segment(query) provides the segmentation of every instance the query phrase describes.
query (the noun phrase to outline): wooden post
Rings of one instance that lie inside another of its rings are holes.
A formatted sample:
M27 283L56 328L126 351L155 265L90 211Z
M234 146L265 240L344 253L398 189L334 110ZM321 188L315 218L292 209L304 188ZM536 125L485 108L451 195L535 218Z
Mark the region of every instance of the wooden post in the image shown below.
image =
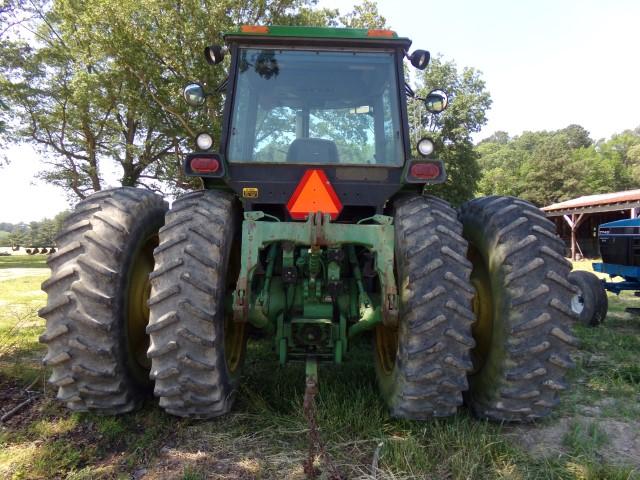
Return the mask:
M576 214L571 214L571 218L567 215L563 215L564 219L570 227L571 231L571 258L574 262L576 259L576 247L577 243L576 234L577 229L581 223L584 218L584 213L582 213L576 217Z
M576 215L572 213L571 218L572 221L570 225L571 231L571 257L572 261L576 261Z

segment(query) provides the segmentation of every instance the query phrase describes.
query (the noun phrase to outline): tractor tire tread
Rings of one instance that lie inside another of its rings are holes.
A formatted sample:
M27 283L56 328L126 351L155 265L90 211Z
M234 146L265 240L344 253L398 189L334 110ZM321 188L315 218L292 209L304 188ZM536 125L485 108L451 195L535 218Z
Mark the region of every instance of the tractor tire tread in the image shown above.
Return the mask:
M137 407L141 398L140 392L129 375L121 354L120 338L115 332L119 331L113 302L118 293L119 266L123 259L124 251L110 246L126 244L123 234L132 229L139 217L152 211L162 216L167 207L161 197L149 191L125 187L101 191L80 202L74 211L67 217L57 238L58 251L48 257L48 264L52 271L51 277L41 285L48 295L47 304L38 313L46 322L46 329L39 339L48 347L43 363L53 368L49 380L58 390L57 396L71 411L93 411L104 414L116 414L128 412Z
M466 259L467 243L462 236L462 226L458 220L456 211L446 202L436 197L426 196L412 196L400 199L395 205L396 245L401 302L398 351L395 368L397 377L392 392L387 399L392 415L403 418L420 419L452 415L463 402L462 392L467 388L467 372L472 366L469 353L475 343L471 335L472 314L470 307L473 291L469 282L471 263ZM426 242L430 248L423 248Z
M151 276L150 320L147 330L150 336L149 356L152 362L150 375L155 381L155 394L160 400L160 406L173 415L198 419L208 419L228 413L236 391L226 377L226 368L222 343L223 333L216 319L223 297L216 293L226 291L223 265L234 232L233 199L229 194L217 191L198 191L189 193L176 200L167 214L165 226L160 231L160 243L154 252L155 269Z
M470 388L466 396L467 403L476 416L494 421L529 422L549 415L553 406L557 404L557 391L563 387L566 371L574 365L569 356L577 341L568 328L575 316L568 306L574 289L566 280L570 263L562 256L563 246L554 233L555 226L534 206L517 198L492 196L475 199L463 204L460 210L460 218L464 226L464 236L473 244L483 244L482 249L490 256L485 261L494 268L502 288L502 309L500 313L504 323L504 338L497 340L495 334L489 355L491 365L470 376Z

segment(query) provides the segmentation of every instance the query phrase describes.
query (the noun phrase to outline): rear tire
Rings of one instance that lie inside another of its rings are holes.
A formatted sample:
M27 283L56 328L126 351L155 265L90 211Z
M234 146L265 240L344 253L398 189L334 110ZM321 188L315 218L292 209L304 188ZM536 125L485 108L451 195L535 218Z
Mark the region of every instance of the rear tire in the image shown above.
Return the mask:
M172 415L202 419L223 415L229 411L234 400L246 343L245 323L233 323L230 312L225 312L225 301L229 292L235 288L239 270L239 228L237 204L232 196L218 191L198 191L186 195L175 201L166 218L166 224L160 231L160 244L154 253L156 266L151 276L150 321L147 330L150 336L151 378L155 380L155 394L159 399L160 406Z
M578 316L579 322L585 325L594 327L599 325L604 322L608 309L608 297L601 280L591 272L575 270L569 273L568 280L581 291L577 294L573 295L571 303L572 309Z
M395 251L400 301L399 328L393 329L380 325L374 331L376 368L380 390L393 416L410 419L423 419L454 414L463 401L462 392L467 389L467 372L472 366L468 352L475 345L470 331L473 318L470 303L473 293L469 280L472 265L466 258L467 243L461 236L462 227L457 219L455 210L442 200L434 197L412 196L395 203Z
M42 284L42 289L48 293L47 305L38 312L46 321L46 330L39 340L47 345L47 354L43 362L54 370L49 381L58 388L57 398L74 411L94 411L106 414L117 414L133 410L150 388L146 358L147 340L145 328L147 322L148 276L153 267L153 249L157 244L157 232L163 224L167 206L161 197L148 191L132 188L118 188L99 192L82 201L67 218L57 238L58 251L47 258L52 276Z
M469 378L470 387L466 397L467 403L477 417L498 421L530 421L547 416L558 402L558 392L566 388L564 377L567 370L574 365L569 353L578 343L570 332L571 320L576 317L569 306L575 290L567 279L571 265L562 255L564 244L555 234L555 227L538 208L524 201L510 197L486 197L472 200L461 207L461 220L464 226L464 236L469 242L469 257L473 264L472 281L476 290L474 309L477 319L473 329L477 345L473 351L474 371Z

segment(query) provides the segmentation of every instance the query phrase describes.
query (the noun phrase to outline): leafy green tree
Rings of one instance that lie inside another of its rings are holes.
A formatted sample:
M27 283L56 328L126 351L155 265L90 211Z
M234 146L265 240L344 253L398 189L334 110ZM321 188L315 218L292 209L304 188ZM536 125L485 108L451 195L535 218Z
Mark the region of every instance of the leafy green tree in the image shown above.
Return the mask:
M224 98L219 94L209 95L204 109L192 110L181 100L181 89L189 80L200 80L211 94L226 78L225 68L211 68L203 59L204 46L221 41L221 33L242 24L326 25L365 28L385 28L387 23L374 2L366 0L342 17L337 9L317 8L317 0L158 0L151 2L96 0L85 2L74 0L9 0L12 6L4 12L5 24L28 34L3 37L0 55L0 96L17 120L16 125L8 125L6 138L26 141L37 147L47 167L40 177L64 189L74 198L82 198L104 187L104 171L120 171L120 184L169 191L192 187L194 180L183 177L181 166L184 153L191 150L194 133L205 130L219 138ZM453 98L450 110L424 130L433 130L448 166L452 196L458 199L467 198L475 188L478 172L470 137L486 121L484 113L491 103L478 72L469 68L459 73L453 63L435 59L427 76L418 78L419 93L424 94L431 85L447 88Z
M426 70L418 75L416 93L417 97L425 98L429 91L440 88L447 92L450 104L447 110L437 115L427 113L419 100L409 101L409 118L411 123L413 150L418 139L423 136L429 136L435 140L437 157L444 161L448 178L445 184L426 188L428 192L438 195L458 204L472 197L475 191L480 175L479 166L477 162L479 156L473 145L472 134L478 132L487 121L486 114L492 103L491 98L481 74L477 69L465 67L460 71L454 62L437 57L432 59Z
M223 102L222 95L209 95L206 108L196 111L189 109L181 99L180 90L189 79L200 79L211 91L225 79L224 68L214 69L205 63L202 52L206 45L220 40L221 33L243 23L285 23L325 24L337 21L337 10L315 9L316 0L262 0L240 1L159 0L154 2L96 0L91 2L31 0L15 17L29 18L22 26L34 32L32 41L14 39L4 41L0 59L0 90L6 93L6 102L21 122L12 134L37 146L49 167L41 177L81 198L103 187L103 169L116 165L122 173L121 185L143 185L156 189L168 186L178 188L190 186L181 173L181 160L185 151L190 150L193 135L202 129L219 134Z
M630 147L627 151L627 155L630 165L630 172L633 184L640 187L640 143Z
M0 247L6 247L11 246L11 242L9 238L10 236L10 232L4 230L0 230Z
M569 148L574 149L591 146L593 143L589 135L589 132L581 126L576 124L573 124L559 131L559 133L564 134L566 138Z
M28 228L26 226L21 228L16 229L10 233L9 237L9 241L12 247L21 246L31 246L31 238L29 234Z
M381 16L375 2L368 0L364 0L362 4L355 5L352 11L344 16L340 17L340 23L344 26L350 28L382 29L387 28L387 25L385 17Z
M511 138L502 134L496 134L480 142L476 149L480 156L479 162L482 173L478 186L478 193L486 195L501 194L520 196L541 206L583 195L625 190L637 186L640 178L640 133L630 130L614 135L610 140L593 143L585 129L577 124L551 132L526 132L519 136Z
M62 226L64 219L69 215L70 211L63 211L51 219L46 218L40 221L33 221L28 224L23 223L17 224L12 224L4 223L0 224L0 231L6 230L7 234L5 242L9 244L0 246L35 246L40 247L51 246L55 244L55 239Z

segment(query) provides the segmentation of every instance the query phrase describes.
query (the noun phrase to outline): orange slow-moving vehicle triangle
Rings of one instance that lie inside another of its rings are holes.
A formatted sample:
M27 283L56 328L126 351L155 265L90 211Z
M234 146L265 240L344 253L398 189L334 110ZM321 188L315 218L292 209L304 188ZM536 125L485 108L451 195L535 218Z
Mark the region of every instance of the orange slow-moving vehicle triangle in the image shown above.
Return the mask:
M305 219L310 213L321 212L330 215L333 221L337 218L342 209L342 204L323 170L315 169L311 169L306 171L287 204L287 208L292 218L299 220Z

